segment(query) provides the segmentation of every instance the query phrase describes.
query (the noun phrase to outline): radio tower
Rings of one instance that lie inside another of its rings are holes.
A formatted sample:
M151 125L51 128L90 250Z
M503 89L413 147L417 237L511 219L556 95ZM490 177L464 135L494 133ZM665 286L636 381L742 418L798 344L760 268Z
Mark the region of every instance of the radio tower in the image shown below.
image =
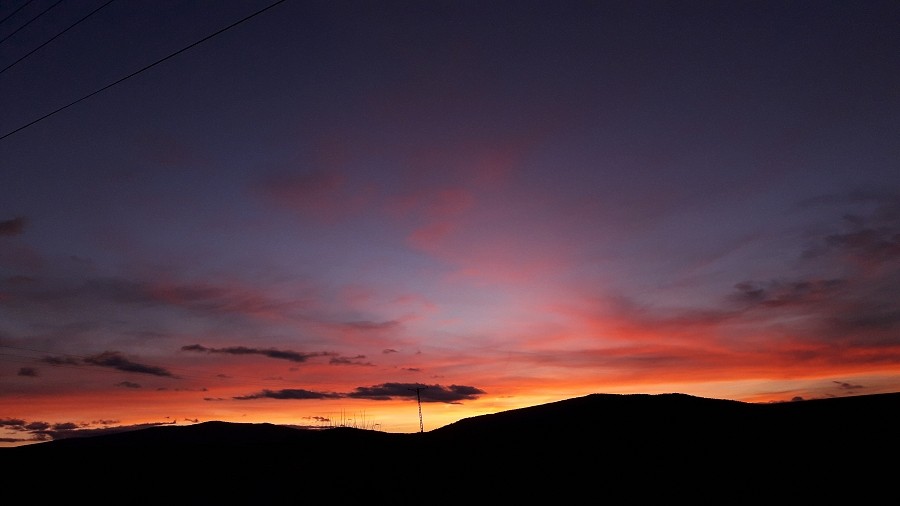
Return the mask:
M411 388L408 390L415 390L417 396L418 410L420 425L420 433L424 432L424 427L422 417L421 402L420 395L420 391L428 387L417 387L415 388Z

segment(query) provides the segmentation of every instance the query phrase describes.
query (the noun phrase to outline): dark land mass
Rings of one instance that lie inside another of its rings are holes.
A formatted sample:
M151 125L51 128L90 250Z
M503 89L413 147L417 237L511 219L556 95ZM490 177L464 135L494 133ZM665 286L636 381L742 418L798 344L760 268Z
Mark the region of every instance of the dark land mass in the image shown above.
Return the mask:
M314 430L267 424L216 422L155 427L111 434L63 439L0 450L1 471L7 495L19 489L38 502L83 500L102 504L307 504L458 504L517 503L662 504L673 503L706 504L867 504L896 503L900 491L900 392L766 404L747 403L674 394L596 394L530 407L468 418L428 432L400 434L344 427Z

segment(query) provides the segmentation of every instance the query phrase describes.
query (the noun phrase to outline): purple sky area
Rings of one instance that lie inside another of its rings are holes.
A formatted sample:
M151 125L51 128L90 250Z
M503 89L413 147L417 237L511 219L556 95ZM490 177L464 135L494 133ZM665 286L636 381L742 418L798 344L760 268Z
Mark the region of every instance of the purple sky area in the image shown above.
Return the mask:
M84 1L20 0L0 3L0 440L9 445L60 436L64 431L213 419L305 424L340 423L362 414L381 430L419 431L415 388L419 387L427 429L470 416L593 393L672 393L762 402L900 390L900 9L898 1Z

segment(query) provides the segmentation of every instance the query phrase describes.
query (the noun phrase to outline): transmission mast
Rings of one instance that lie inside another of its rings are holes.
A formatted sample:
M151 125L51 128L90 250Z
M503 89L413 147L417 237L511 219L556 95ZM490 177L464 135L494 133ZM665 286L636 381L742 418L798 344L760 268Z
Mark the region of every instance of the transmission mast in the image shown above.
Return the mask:
M428 387L418 387L414 388L410 388L409 390L413 390L416 392L418 408L418 412L420 424L420 433L424 432L424 428L422 414L421 404L420 391L425 389Z

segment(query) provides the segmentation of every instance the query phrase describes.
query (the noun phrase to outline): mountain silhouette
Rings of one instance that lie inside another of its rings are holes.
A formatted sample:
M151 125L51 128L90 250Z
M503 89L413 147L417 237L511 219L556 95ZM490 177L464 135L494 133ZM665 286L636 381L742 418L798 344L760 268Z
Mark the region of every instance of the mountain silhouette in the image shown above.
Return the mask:
M531 407L466 418L429 432L401 434L345 427L310 430L264 423L209 422L177 426L161 426L118 433L68 438L0 450L4 482L30 490L47 501L86 493L100 503L300 504L313 501L331 504L453 504L516 503L663 504L673 502L699 504L808 504L822 501L867 504L895 499L898 476L900 393L879 394L762 404L672 394L593 394Z

